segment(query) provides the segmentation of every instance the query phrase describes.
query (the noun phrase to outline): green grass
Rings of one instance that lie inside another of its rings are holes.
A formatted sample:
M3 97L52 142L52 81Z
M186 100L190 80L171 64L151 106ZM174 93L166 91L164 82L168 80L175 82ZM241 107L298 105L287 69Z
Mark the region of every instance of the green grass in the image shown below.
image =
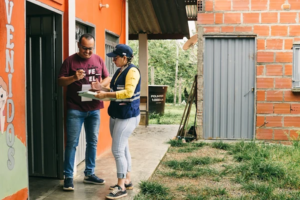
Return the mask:
M193 168L199 166L203 165L207 165L223 161L222 159L219 159L207 157L188 157L187 159L180 161L174 160L170 160L163 163L166 166L170 168L175 170L188 171L193 170Z
M231 146L230 144L224 143L221 141L217 141L219 142L215 142L211 144L211 147L218 149L229 150Z
M178 153L189 153L198 150L202 147L206 145L208 145L207 144L203 142L197 143L183 143L182 140L169 140L167 143L171 145L171 147L181 147L179 148L171 148L167 151L169 152Z
M141 190L140 194L135 197L134 199L136 200L149 199L153 199L162 200L167 199L167 197L169 193L169 189L166 187L156 182L146 181L141 181L139 185L139 186Z
M149 117L149 124L180 124L185 108L185 105L178 105L174 106L173 104L166 103L165 106L164 115L155 114L150 114ZM194 103L191 109L189 120L188 124L187 129L193 125L194 125L195 116L196 110Z
M265 200L293 200L300 200L300 147L296 141L290 146L271 144L260 142L249 142L225 143L221 141L214 142L209 144L205 143L183 143L179 140L169 141L171 146L167 154L172 154L182 152L186 157L179 156L180 160L175 157L171 160L160 162L164 166L161 170L159 167L153 176L159 176L158 181L167 182L163 180L165 176L167 180L178 181L179 184L181 180L194 179L187 185L180 185L175 188L167 188L168 193L158 195L154 197L147 193L142 193L138 195L140 200L147 199L176 199L176 194L181 194L180 198L189 200L198 199L225 199L248 200L256 199ZM234 190L238 190L239 197L232 197L230 193L230 188L214 187L208 187L204 185L197 185L197 180L206 180L213 181L217 184L223 184L224 179L229 181L225 184L234 184ZM206 145L210 147L206 147L224 150L219 152L218 158L213 156L200 157L196 157L194 153L188 153L198 150L196 154L201 153L201 148ZM220 153L224 154L224 159L219 158ZM230 162L226 162L229 157L231 158ZM215 169L214 166L220 166ZM221 165L213 165L219 163Z
M188 146L188 143L183 143L182 140L169 140L167 143L171 145L171 147L181 147Z

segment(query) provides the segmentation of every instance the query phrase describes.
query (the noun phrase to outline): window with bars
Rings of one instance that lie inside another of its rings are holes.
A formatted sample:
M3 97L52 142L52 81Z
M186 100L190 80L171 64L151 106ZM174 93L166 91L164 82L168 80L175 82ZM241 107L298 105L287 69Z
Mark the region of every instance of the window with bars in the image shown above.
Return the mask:
M292 82L293 91L295 91L300 92L300 43L293 45L293 66L292 81L293 83Z
M112 52L114 48L119 42L119 37L111 33L107 32L105 34L105 54ZM113 64L112 58L106 56L105 63L109 73L110 77L112 77L117 69L117 68L114 63Z
M95 37L95 28L90 26L77 21L76 22L76 27L75 38L76 42L75 47L76 51L74 52L78 52L79 51L77 43L79 42L79 38L82 37L80 36L86 33L90 33L91 34ZM96 52L95 50L94 53Z

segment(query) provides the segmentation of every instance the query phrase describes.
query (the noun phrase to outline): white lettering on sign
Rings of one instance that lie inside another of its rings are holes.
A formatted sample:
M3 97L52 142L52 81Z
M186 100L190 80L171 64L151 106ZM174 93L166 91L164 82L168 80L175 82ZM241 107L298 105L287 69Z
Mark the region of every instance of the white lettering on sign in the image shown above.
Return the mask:
M6 0L5 0L6 6L6 12L8 24L10 24L11 23L12 11L14 4L12 1Z
M14 27L11 25L6 25L7 31L7 43L6 48L13 49L14 47L14 43L11 43L12 38L13 40L13 34L12 36L11 32L14 32Z
M7 74L9 71L9 65L10 67L11 73L15 72L14 71L13 61L14 59L14 52L15 51L11 50L6 49L6 70L5 70Z
M157 104L162 104L160 103L164 101L164 95L162 94L160 95L151 95L151 99L153 103L154 102Z
M13 76L12 73L14 73L14 43L12 42L13 38L14 28L12 24L11 23L12 16L14 3L13 2L9 0L5 0L6 8L7 23L6 26L7 33L6 54L6 65L5 72L8 73L9 87L9 93L8 98L12 98L13 94L12 91L12 80ZM15 111L14 103L12 99L7 99L7 123L9 123L7 127L6 134L6 143L9 148L8 147L8 152L7 157L8 155L7 166L10 171L14 168L15 162L14 156L15 154L15 150L13 146L14 145L15 137L14 126L12 122L13 122Z

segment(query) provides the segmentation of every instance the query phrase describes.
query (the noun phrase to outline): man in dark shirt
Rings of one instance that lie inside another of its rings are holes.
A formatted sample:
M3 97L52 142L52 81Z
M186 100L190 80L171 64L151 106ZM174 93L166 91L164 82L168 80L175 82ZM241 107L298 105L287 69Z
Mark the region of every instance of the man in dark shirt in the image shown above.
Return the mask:
M109 74L103 60L98 56L93 53L95 40L92 34L83 34L80 38L78 44L79 52L70 56L63 62L58 79L58 84L61 86L67 86L67 120L66 122L67 138L65 153L64 173L65 177L63 190L74 190L73 179L73 174L76 148L78 145L82 124L84 124L86 135L86 155L85 159L86 167L84 173L86 174L83 182L95 184L105 184L104 180L97 177L94 173L98 137L100 122L100 111L103 107L103 102L98 100L90 99L87 101L78 95L78 91L86 90L96 79L100 80L102 86L108 85L110 81Z

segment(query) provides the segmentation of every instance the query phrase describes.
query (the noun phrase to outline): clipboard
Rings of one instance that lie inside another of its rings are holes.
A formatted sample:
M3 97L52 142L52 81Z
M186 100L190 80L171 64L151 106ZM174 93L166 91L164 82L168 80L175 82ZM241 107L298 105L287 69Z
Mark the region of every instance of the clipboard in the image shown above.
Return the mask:
M115 98L108 98L100 99L95 97L94 95L98 94L96 93L98 92L86 91L78 91L78 95L84 97L97 100L106 101L112 101L117 99Z

